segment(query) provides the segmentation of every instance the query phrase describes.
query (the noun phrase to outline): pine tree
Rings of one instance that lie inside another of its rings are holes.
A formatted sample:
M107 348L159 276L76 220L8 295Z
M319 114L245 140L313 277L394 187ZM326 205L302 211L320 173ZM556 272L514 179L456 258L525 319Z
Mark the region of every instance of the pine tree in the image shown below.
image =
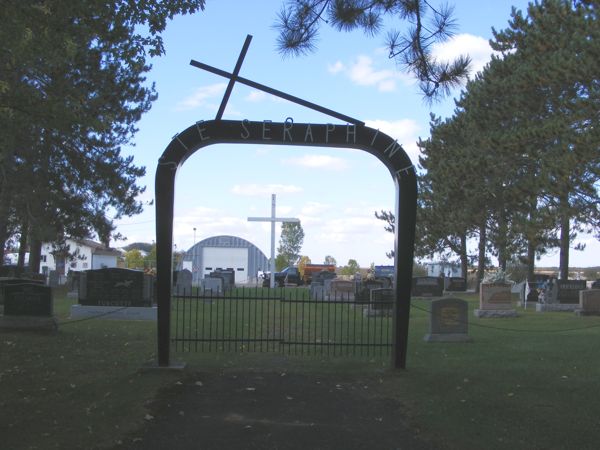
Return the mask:
M438 62L432 55L432 44L443 41L452 35L456 27L452 14L452 8L443 4L437 8L425 0L390 0L382 1L360 0L289 0L281 10L277 24L280 33L278 43L280 51L285 54L301 54L315 50L320 25L327 23L339 31L350 31L361 28L366 35L375 35L381 31L386 17L396 18L407 26L404 33L393 29L388 30L386 43L390 57L419 80L421 89L426 99L435 99L446 95L466 77L470 60L468 56L461 56L449 63Z

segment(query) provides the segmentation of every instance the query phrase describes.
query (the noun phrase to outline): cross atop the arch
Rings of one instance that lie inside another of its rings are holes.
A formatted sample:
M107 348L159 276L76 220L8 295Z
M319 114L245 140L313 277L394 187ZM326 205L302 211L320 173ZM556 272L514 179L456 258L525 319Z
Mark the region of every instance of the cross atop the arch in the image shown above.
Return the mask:
M247 35L243 46L234 69L233 74L194 60L190 60L190 65L230 79L217 114L215 120L221 120L234 85L237 82L301 105L352 124L362 126L364 122L302 99L239 76L239 72L253 36Z

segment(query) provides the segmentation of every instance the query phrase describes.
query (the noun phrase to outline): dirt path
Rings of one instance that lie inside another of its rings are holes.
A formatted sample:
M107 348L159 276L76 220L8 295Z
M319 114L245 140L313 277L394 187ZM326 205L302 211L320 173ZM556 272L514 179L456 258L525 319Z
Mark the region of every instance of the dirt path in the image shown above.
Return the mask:
M405 421L402 406L399 402L384 397L377 387L378 379L343 381L340 377L305 374L234 372L230 373L191 373L185 380L162 392L158 400L153 404L145 428L126 439L117 449L171 449L176 450L199 449L205 450L270 449L300 449L304 450L325 449L434 449L434 445L419 439Z

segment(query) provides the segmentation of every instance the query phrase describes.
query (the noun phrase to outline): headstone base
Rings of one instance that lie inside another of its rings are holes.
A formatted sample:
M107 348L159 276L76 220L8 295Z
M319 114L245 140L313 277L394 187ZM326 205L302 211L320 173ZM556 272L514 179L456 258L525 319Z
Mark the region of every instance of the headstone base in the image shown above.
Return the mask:
M579 304L574 303L574 304L547 303L546 303L538 303L536 306L536 312L572 312L580 308Z
M95 318L107 320L132 320L153 321L157 321L157 307L131 307L109 306L90 306L77 304L71 306L71 319L90 318L94 317Z
M478 318L507 318L516 317L519 315L515 309L500 309L496 310L492 309L474 309L474 316Z
M575 309L575 315L580 316L600 316L600 311L587 311L580 309Z
M391 317L393 311L390 309L374 309L370 307L364 308L363 315L363 316L367 318L372 317Z
M520 301L517 302L517 307L521 307L525 309L530 308L530 307L535 308L535 305L537 305L537 302L531 301L526 302Z
M0 331L34 331L54 333L58 331L58 322L55 317L22 316L0 316Z
M139 370L139 371L143 373L156 372L179 372L184 370L187 366L186 362L178 361L173 361L167 366L159 366L157 361L153 361L143 365Z
M428 334L423 337L426 342L451 342L449 343L456 342L454 343L463 342L472 342L473 339L467 334L461 333L431 333L433 334Z

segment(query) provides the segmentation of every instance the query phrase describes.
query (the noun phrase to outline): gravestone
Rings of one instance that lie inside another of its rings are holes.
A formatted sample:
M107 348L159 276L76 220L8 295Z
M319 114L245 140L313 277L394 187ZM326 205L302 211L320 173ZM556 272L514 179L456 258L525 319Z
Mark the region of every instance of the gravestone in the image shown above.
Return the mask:
M11 330L56 331L58 326L57 322L53 315L53 304L52 289L48 286L43 285L35 282L19 282L21 283L6 284L2 287L4 302L4 315L0 317L0 329Z
M60 276L59 272L55 270L51 270L48 274L48 285L53 288L57 288L60 284Z
M225 292L235 287L235 271L232 269L225 270L217 270L210 273L208 277L211 278L220 278L223 280L222 289Z
M394 289L386 288L381 288L379 289L374 289L370 290L370 302L367 308L365 308L363 313L365 317L384 316L391 316L396 298Z
M154 282L153 276L142 271L118 268L104 268L93 270L81 271L79 282L78 305L71 305L71 318L97 317L112 320L156 320L156 307L152 307L155 295Z
M588 290L583 290L579 291L579 307L575 310L575 314L579 316L589 316L593 315L595 316L600 315L600 289L592 289Z
M201 280L201 289L202 295L211 296L222 296L224 292L224 277L206 277Z
M469 342L472 340L468 335L468 303L464 300L452 297L439 299L431 301L429 333L423 339L428 342Z
M174 295L188 295L188 296L192 294L192 280L193 276L192 272L186 269L175 272L176 276L174 276L174 284L173 291Z
M356 304L363 304L367 305L370 304L371 298L371 291L375 289L381 289L385 288L383 280L379 280L369 279L364 281L359 285L356 286L355 301Z
M101 269L83 271L80 277L79 304L83 305L106 306L112 306L151 307L154 299L153 277L141 271L121 268L105 268Z
M587 284L585 280L564 280L552 279L548 284L545 290L544 300L543 304L538 303L536 306L536 312L550 312L573 311L579 308L579 292L587 289Z
M354 300L355 287L355 283L353 281L338 279L337 278L330 281L330 300L335 300L350 301Z
M310 299L314 300L318 300L322 301L325 300L325 290L322 280L321 282L317 282L313 281L310 285L309 292Z
M444 289L447 291L459 292L463 292L467 290L467 283L465 278L461 277L444 277Z
M17 284L18 285L25 283L32 283L40 285L44 285L43 281L22 278L6 277L2 277L0 280L0 305L4 305L4 287Z
M498 318L517 317L517 313L512 304L511 285L502 283L481 283L480 288L480 302L479 309L474 309L474 316L482 318Z
M82 272L72 270L68 272L67 279L67 298L78 298L79 294L80 278Z
M444 283L443 278L439 277L432 277L427 276L423 277L413 277L412 284L411 297L440 297L443 295Z

